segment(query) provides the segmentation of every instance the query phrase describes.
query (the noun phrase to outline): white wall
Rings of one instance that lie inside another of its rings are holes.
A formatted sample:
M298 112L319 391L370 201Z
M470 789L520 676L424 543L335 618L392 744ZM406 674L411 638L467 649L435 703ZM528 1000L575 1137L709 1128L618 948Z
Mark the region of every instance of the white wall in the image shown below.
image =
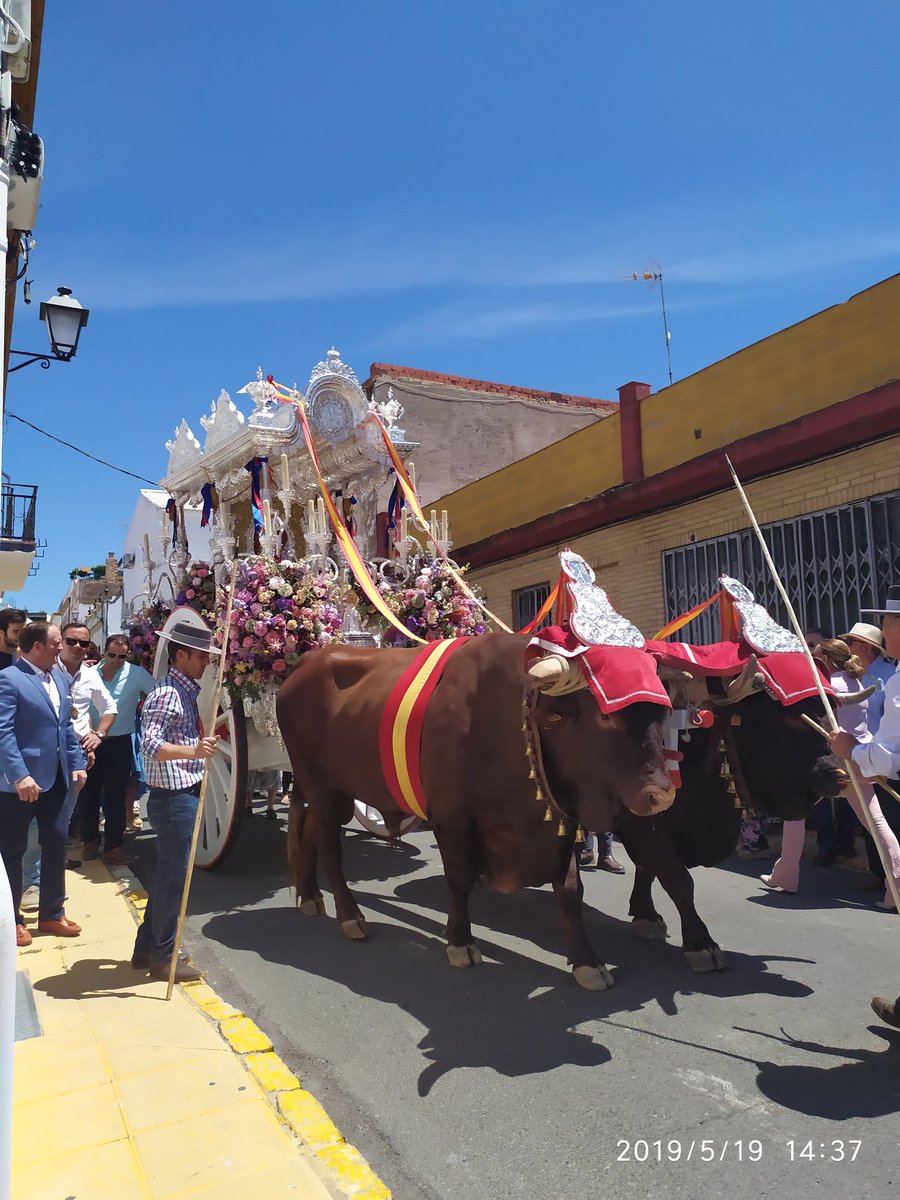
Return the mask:
M160 539L168 493L160 489L141 489L123 547L123 611L121 619L127 621L135 606L140 607L147 602L145 562L144 554L145 536L149 538L151 558L155 564L161 563L163 556ZM183 509L190 556L192 561L197 559L210 561L209 528L202 529L200 525L201 511L200 506L188 506ZM171 588L164 584L159 594L168 603L171 599ZM163 572L156 564L153 574L155 591ZM130 555L134 555L134 564L129 567L124 565ZM171 578L171 571L166 566L165 573ZM171 526L168 550L171 551ZM177 581L172 580L172 585L177 587Z

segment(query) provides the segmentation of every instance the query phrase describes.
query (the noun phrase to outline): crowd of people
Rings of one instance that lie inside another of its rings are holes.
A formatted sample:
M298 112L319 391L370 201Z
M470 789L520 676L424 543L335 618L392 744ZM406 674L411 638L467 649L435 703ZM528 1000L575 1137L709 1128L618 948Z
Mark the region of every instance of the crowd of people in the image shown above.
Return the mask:
M197 703L202 675L216 653L211 632L178 623L166 634L169 671L159 683L143 668L129 661L129 643L121 633L108 637L102 655L85 625L74 620L61 628L43 621L30 622L22 610L0 609L0 853L9 879L19 948L33 941L22 913L38 910L38 931L77 938L82 928L65 914L65 869L99 858L114 867L133 861L124 846L126 826L137 823L136 798L148 790L147 813L157 838L157 867L131 961L134 968L164 980L169 976L205 761L215 753L216 738L203 735ZM811 629L806 640L838 693L858 699L837 709L840 727L830 738L834 753L855 765L880 852L870 834L854 789L835 801L823 800L814 808L821 866L854 852L855 825L862 822L871 872L862 886L883 889L886 865L900 888L900 802L875 781L900 775L900 675L884 659L900 660L900 586L890 587L886 607L866 615L881 615L883 628L861 621L837 639ZM780 857L762 881L767 888L792 893L798 891L806 822L784 822ZM597 866L616 874L625 873L613 854L611 833L597 834ZM871 1004L881 1019L900 1028L900 996L894 1001L875 996ZM279 793L277 772L253 782L267 797L266 816L273 816ZM177 982L200 978L188 959L180 954L174 968ZM583 867L594 862L593 838L579 850ZM889 886L877 907L895 909ZM68 856L80 842L80 859Z

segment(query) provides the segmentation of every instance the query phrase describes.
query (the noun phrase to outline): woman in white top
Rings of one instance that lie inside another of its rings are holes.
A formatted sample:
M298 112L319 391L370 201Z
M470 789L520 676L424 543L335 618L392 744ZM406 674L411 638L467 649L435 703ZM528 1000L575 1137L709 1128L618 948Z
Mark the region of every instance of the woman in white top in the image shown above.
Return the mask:
M828 639L815 647L813 654L830 674L831 687L837 695L850 695L863 691L861 680L866 668L841 639ZM797 892L799 884L799 869L805 838L805 821L784 822L781 855L770 874L759 877L767 887L793 893ZM894 877L900 884L900 845L885 819L873 789L864 782L863 793L878 836L886 851ZM871 740L866 718L867 700L863 698L860 703L846 703L836 709L837 723L861 745ZM866 826L855 790L851 788L844 794L861 823ZM883 901L876 902L879 908L894 909L889 890Z

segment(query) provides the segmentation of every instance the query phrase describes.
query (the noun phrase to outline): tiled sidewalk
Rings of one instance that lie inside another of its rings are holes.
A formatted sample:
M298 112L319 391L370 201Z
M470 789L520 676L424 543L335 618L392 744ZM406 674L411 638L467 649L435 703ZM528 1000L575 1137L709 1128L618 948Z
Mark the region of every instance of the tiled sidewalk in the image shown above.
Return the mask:
M253 1073L259 1054L239 1055L241 1030L229 1042L211 1018L230 1012L205 985L199 985L194 1004L178 986L167 1003L165 986L129 966L136 925L122 886L100 863L79 872L67 871L67 913L84 928L79 939L62 939L38 934L32 921L33 945L18 952L17 970L28 972L43 1035L16 1043L13 1130L13 1200L144 1200L181 1197L250 1200L290 1197L294 1200L321 1200L346 1194L322 1165L338 1149L358 1156L331 1125L326 1150L305 1145L278 1119L265 1071ZM320 1119L328 1118L288 1072L294 1089L283 1093L291 1106L314 1106ZM360 1196L390 1196L359 1158L368 1186L351 1189Z

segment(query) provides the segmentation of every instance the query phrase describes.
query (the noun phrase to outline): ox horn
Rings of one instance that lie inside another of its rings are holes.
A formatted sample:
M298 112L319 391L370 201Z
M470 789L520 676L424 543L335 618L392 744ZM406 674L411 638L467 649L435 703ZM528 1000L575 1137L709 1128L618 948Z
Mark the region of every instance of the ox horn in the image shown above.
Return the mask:
M766 685L764 676L760 672L756 655L752 654L740 675L733 679L727 687L725 703L730 705L739 702L754 692L764 690Z
M837 693L830 698L833 705L837 707L842 707L846 705L859 704L864 702L879 689L876 683L857 692L851 693Z
M588 686L579 667L574 663L557 655L548 655L539 659L528 668L528 674L531 681L541 692L551 695L564 695Z

